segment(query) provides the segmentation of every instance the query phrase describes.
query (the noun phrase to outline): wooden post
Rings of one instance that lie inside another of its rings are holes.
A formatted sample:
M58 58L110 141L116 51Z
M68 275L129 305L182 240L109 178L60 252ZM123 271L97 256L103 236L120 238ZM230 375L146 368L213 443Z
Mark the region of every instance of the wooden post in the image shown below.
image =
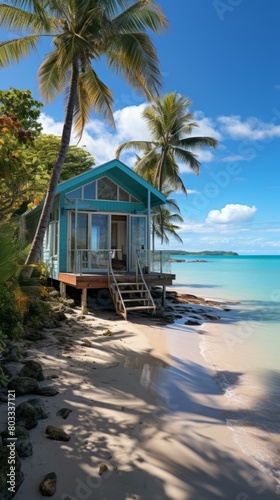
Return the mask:
M166 302L166 287L164 284L162 287L162 306L165 306Z
M66 284L62 282L60 282L60 294L62 298L66 298Z
M84 314L88 314L87 301L87 288L83 288L82 290L81 299L81 313Z

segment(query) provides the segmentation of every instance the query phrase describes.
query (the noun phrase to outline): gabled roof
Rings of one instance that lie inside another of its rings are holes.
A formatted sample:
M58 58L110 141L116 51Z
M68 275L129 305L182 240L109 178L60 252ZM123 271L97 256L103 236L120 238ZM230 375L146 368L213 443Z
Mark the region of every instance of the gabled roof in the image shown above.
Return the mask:
M133 196L144 203L147 204L147 194L149 190L151 194L151 206L154 207L166 203L166 197L158 190L123 163L117 159L114 160L93 168L86 172L77 176L62 182L57 187L56 194L59 194L69 192L85 184L93 181L104 176L106 176L119 185Z

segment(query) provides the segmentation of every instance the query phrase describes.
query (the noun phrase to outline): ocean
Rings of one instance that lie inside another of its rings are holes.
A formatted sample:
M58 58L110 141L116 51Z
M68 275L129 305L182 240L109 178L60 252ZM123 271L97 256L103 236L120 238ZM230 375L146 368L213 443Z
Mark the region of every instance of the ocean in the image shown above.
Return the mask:
M200 335L200 348L203 355L215 370L217 382L227 399L228 404L225 410L225 417L234 434L234 438L246 453L256 460L267 473L280 480L280 297L280 256L245 256L175 255L171 258L185 261L172 263L172 272L177 276L174 287L179 291L223 302L223 307L231 310L223 314L220 321L197 328Z

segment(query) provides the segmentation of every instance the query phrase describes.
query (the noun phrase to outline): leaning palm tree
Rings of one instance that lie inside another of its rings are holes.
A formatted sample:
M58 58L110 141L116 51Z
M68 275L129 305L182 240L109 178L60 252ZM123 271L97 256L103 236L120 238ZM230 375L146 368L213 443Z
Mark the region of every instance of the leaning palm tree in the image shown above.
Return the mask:
M137 163L137 173L142 174L148 168L153 170L153 185L161 190L164 183L167 178L180 182L182 191L186 193L186 189L180 177L178 162L182 162L188 165L194 172L199 173L200 162L194 152L206 146L216 147L217 141L213 138L192 136L193 129L197 126L193 115L189 112L190 100L174 92L166 95L161 99L157 96L153 98L152 104L144 110L143 115L151 134L151 141L129 141L124 143L117 149L116 154L118 159L122 151L134 149L141 152L143 156Z
M0 67L6 66L12 62L18 62L21 57L29 55L43 36L52 37L53 50L47 54L46 58L39 68L39 82L41 95L46 101L50 101L63 91L67 94L67 102L60 148L47 191L39 224L26 262L27 266L36 262L49 221L56 188L67 152L73 124L78 137L81 138L83 130L92 109L113 123L113 96L111 91L96 73L93 64L103 56L107 58L109 67L117 73L122 75L129 84L149 98L159 90L161 82L158 60L155 48L147 31L159 33L167 27L167 21L159 5L153 0L27 0L12 0L8 3L0 4L0 25L12 30L26 31L31 34L0 43Z

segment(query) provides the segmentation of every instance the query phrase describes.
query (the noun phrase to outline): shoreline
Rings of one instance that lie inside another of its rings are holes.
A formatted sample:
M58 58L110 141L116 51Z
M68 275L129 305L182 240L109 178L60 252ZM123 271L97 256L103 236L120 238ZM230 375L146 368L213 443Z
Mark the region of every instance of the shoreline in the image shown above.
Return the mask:
M160 324L157 318L137 316L126 322L111 312L91 313L83 318L76 307L73 314L66 314L66 323L47 332L47 339L38 341L28 350L28 357L41 362L46 379L41 385L50 383L60 391L56 396L43 398L49 418L38 422L38 426L30 431L34 455L22 459L22 469L26 476L14 499L42 499L38 486L44 475L54 471L57 475L57 487L54 498L78 500L86 498L116 500L131 499L152 500L167 499L182 500L227 498L235 500L276 499L274 482L264 474L250 458L242 453L224 419L223 412L226 401L214 379L215 372L199 351L201 339L193 325L185 325L185 316L172 324ZM213 314L219 304L189 295L192 305L181 303L187 298L179 296L178 315L190 315ZM72 437L67 444L46 439L44 430L49 424L61 426ZM67 419L63 420L56 413L63 406L72 410ZM99 476L99 468L103 463L109 468ZM26 395L17 398L19 403L31 397ZM209 320L213 326L220 320ZM223 303L223 314L228 314ZM207 323L203 323L202 327L207 329Z

